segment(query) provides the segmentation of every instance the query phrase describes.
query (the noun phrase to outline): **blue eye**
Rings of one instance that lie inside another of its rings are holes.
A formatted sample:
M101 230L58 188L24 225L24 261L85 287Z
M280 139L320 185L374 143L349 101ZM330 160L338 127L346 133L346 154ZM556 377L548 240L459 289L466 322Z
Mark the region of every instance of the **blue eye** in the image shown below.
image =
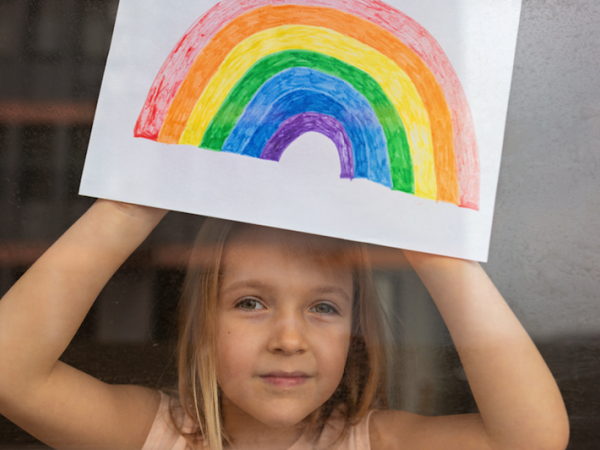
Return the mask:
M331 305L326 303L320 303L311 308L311 311L315 312L319 314L327 315L334 314L339 314L337 310Z
M258 300L251 298L245 298L240 301L236 306L237 307L246 310L253 310L264 309L264 307Z

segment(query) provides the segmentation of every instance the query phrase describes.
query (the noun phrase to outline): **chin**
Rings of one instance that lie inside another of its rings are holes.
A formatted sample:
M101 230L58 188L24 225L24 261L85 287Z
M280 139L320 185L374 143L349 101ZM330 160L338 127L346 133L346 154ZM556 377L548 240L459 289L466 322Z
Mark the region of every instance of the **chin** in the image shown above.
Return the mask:
M294 427L298 425L310 415L315 409L308 410L304 408L293 408L282 406L278 406L276 407L266 408L255 415L254 417L270 428L277 429Z

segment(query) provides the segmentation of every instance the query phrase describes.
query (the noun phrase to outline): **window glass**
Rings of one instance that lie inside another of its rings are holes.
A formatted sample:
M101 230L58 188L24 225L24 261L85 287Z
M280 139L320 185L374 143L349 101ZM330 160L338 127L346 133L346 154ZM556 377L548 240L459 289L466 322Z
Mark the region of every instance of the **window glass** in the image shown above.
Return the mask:
M595 0L566 2L524 1L490 259L484 267L533 338L559 384L571 418L571 450L596 449L600 438L599 374L600 368L600 244L599 165L600 127L600 9ZM77 194L118 5L118 0L0 0L0 296L4 295L26 271L94 202ZM156 389L175 390L177 383L176 350L179 300L182 294L186 269L195 237L206 218L171 212L124 264L100 294L61 360L111 384L137 384ZM387 397L390 407L427 415L459 414L478 411L465 374L449 333L429 293L399 251L370 247L374 282L391 329L384 337L389 356ZM49 448L0 415L0 448Z
M19 31L19 23L15 19L19 17L20 2L17 0L5 0L0 5L0 59L18 55L21 38Z
M39 125L37 126L24 126L20 131L20 141L21 145L19 175L18 186L18 195L20 200L26 203L36 201L49 201L53 195L53 177L55 157L55 151L56 129L50 126Z

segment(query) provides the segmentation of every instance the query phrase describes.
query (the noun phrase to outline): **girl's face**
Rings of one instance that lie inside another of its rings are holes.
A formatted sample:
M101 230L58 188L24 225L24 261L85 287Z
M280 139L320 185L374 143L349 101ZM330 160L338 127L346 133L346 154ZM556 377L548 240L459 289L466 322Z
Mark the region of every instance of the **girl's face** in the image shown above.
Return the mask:
M253 418L270 427L276 428L296 425L319 407L333 394L341 380L349 347L352 321L353 286L351 271L348 267L337 267L317 262L308 254L302 251L302 236L291 232L253 227L236 236L228 243L223 260L224 271L219 295L217 313L218 324L217 345L218 381L222 391L225 422L235 417L246 419Z

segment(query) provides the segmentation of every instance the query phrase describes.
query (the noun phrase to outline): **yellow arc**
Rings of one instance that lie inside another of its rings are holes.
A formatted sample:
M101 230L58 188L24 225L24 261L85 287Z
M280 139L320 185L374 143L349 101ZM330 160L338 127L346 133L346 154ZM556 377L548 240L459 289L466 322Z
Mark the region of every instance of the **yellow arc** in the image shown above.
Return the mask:
M393 61L379 52L357 40L325 28L299 25L287 25L266 30L253 35L236 46L229 54L215 73L193 109L179 143L199 146L210 123L229 93L248 70L258 61L264 57L277 52L289 50L307 50L321 53L341 60L371 75L381 86L396 108L405 126L413 161L415 180L415 195L422 198L437 199L437 187L434 152L432 142L430 117L414 84L408 75Z

